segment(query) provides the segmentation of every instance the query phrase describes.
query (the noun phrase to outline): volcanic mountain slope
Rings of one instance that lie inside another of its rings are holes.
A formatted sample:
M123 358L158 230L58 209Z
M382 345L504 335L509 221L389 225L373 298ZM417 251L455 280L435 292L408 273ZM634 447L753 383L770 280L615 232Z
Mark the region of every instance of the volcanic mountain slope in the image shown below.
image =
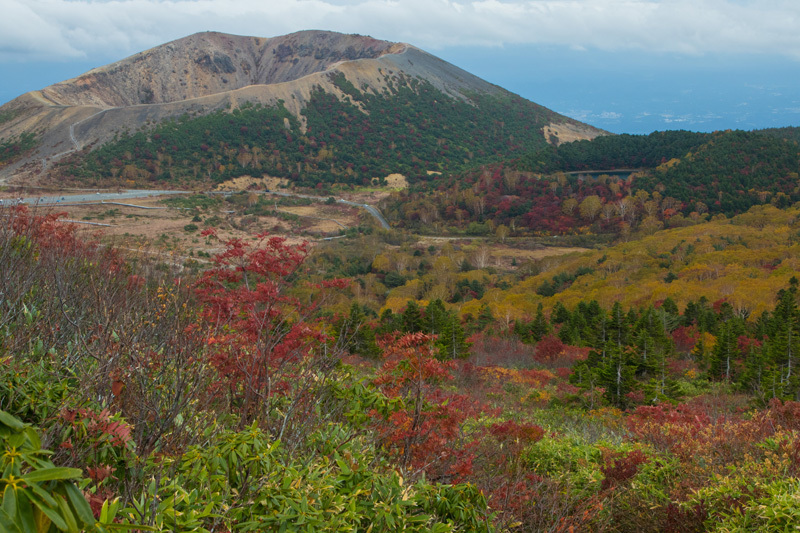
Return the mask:
M369 115L370 108L360 94L393 99L392 105L407 105L399 89L414 86L417 94L423 89L443 94L433 102L448 100L478 108L480 96L525 102L524 117L538 141L557 141L561 132L564 139L591 138L603 132L521 99L411 45L376 40L370 37L319 31L306 31L275 38L244 37L211 32L192 35L163 45L49 87L23 95L0 108L0 143L36 134L36 146L0 169L0 181L14 176L21 180L57 171L52 163L82 150L92 150L127 133L152 129L155 125L182 117L199 117L251 107L280 108L289 114L283 119L288 128L304 134L308 128L307 107L314 97L324 93ZM508 145L529 148L509 131ZM447 146L450 139L441 135L432 142ZM495 117L503 129L503 117Z

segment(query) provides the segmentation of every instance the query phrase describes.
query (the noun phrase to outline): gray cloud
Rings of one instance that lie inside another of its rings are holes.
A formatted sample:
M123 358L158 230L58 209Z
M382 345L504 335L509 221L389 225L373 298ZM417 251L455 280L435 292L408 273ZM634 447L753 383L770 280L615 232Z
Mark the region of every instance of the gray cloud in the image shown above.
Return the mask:
M800 57L800 3L795 0L754 1L748 0L319 0L0 0L0 61L85 58L90 59L118 58L198 31L213 30L246 35L272 36L305 29L322 29L371 35L381 39L408 42L433 51L449 46L468 45L500 46L518 44L547 44L569 46L577 49L636 50L690 54L755 52Z

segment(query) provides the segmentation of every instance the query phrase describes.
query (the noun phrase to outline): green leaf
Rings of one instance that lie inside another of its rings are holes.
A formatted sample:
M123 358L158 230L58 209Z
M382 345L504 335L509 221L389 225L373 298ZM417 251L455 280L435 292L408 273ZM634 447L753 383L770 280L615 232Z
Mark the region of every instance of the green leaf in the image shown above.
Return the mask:
M75 468L55 467L37 470L25 475L22 479L27 483L34 483L43 481L58 480L62 480L78 478L82 477L82 470Z
M67 531L71 533L78 533L79 531L78 525L76 519L71 510L66 500L62 497L58 497L57 500L61 511L61 515L66 523L67 527Z
M34 501L37 505L37 507L55 526L61 530L67 529L67 524L60 515L57 510L51 508L46 506L39 505L38 502Z
M116 515L119 503L119 499L115 499L113 502L109 500L105 500L102 506L100 516L100 522L104 524L112 523Z
M25 430L25 434L30 442L31 447L37 451L41 449L41 443L38 432L34 427L29 427Z
M18 491L17 498L17 511L18 521L23 527L23 531L29 531L32 533L36 533L36 530L34 518L33 507L29 498L27 491L23 489Z
M2 531L10 533L22 533L16 524L6 512L6 511L0 508L0 528L2 528Z
M54 498L48 492L43 489L38 485L30 485L29 487L33 492L37 496L42 500L44 504L52 508L57 508L58 504Z
M8 515L12 517L17 515L17 504L16 491L12 485L8 484L5 489L3 495L3 500L2 505L3 509Z
M66 492L73 507L81 521L86 525L90 525L96 523L90 506L81 492L72 483L68 483L65 487Z

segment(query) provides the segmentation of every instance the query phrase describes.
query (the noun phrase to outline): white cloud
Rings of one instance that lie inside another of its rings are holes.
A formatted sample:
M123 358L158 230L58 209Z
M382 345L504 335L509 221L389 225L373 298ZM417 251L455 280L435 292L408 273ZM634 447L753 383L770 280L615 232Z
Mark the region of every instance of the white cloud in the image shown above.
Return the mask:
M800 2L793 0L537 0L115 0L0 0L0 60L32 60L62 58L118 58L198 31L213 30L246 35L273 36L305 29L322 29L371 35L380 39L408 42L433 51L444 47L461 45L552 44L572 47L576 49L633 50L695 54L726 52L776 53L800 58Z

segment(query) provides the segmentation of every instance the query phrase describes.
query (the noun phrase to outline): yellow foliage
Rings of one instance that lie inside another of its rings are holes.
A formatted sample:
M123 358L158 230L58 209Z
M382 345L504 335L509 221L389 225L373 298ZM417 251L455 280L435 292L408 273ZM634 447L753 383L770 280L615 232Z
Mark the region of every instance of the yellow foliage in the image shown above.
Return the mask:
M372 267L373 271L380 272L388 272L391 267L391 262L389 258L384 254L380 254L373 259Z
M410 299L416 300L421 296L420 291L421 293L423 282L419 279L412 279L405 283L403 286L397 287L391 290L389 296L391 298L397 297L398 298L402 298L406 301Z
M389 297L384 305L380 311L381 313L388 309L395 313L399 312L406 306L408 302L408 298L396 297Z

